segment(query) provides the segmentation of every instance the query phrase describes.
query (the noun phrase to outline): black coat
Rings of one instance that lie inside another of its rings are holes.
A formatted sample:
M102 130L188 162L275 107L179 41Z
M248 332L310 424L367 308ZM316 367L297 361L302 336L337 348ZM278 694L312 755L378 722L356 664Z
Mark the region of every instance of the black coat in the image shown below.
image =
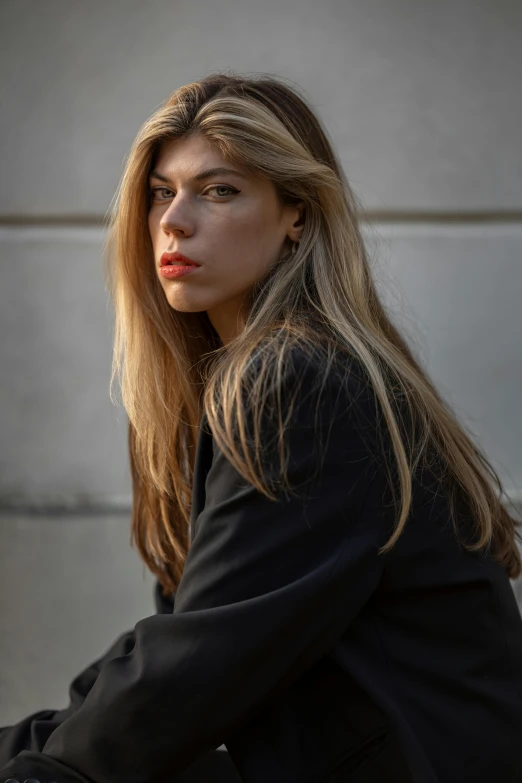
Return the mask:
M0 783L8 777L67 783L177 783L193 762L224 743L243 782L253 783L519 783L522 778L522 622L507 573L486 554L467 551L458 541L450 521L447 495L429 471L414 476L412 509L405 529L391 553L376 554L392 532L395 514L383 464L379 460L378 416L373 397L357 372L342 388L336 375L330 376L320 406L310 391L320 369L300 356L283 392L285 403L298 390L289 430L291 479L305 494L274 503L244 481L219 449L203 416L197 447L191 521L191 546L174 602L162 604L157 590L159 613L140 621L73 684L71 707L60 713L42 712L0 732ZM277 446L270 441L271 425L267 418L263 425L270 465L276 465ZM313 444L317 414L325 459ZM470 532L462 506L461 530Z

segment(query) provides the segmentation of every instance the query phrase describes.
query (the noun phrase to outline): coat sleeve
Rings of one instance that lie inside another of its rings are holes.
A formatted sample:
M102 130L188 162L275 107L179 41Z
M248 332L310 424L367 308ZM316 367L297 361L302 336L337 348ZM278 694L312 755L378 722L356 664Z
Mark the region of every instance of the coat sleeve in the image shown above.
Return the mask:
M262 711L272 699L328 653L378 585L383 565L376 552L390 534L360 515L376 475L372 432L376 414L368 396L351 380L342 385L330 374L320 404L309 393L317 379L317 367L297 362L282 386L284 404L298 391L288 425L290 459L288 474L300 496L282 492L276 504L244 480L216 445L206 481L206 502L195 522L194 533L172 614L151 616L136 623L134 649L104 664L82 707L53 731L42 752L23 751L0 771L0 781L9 777L68 783L174 783L182 771L203 754L219 746ZM264 421L267 449L272 440L269 420ZM314 432L323 444L319 460ZM273 464L270 450L267 463Z
M75 676L69 686L69 705L61 710L43 709L29 715L13 725L0 728L0 766L4 765L23 750L36 751L41 752L52 732L62 723L81 707L96 680L103 665L114 658L127 654L133 647L135 643L134 630L129 630L119 636L105 653ZM157 613L173 613L174 597L163 597L160 585L156 581L154 589L154 599Z

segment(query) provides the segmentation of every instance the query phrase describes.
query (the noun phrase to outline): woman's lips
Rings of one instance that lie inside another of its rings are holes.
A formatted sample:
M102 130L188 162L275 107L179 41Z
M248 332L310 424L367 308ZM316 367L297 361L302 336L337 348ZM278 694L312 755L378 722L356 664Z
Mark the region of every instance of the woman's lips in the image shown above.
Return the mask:
M199 267L195 265L191 264L172 263L165 265L160 268L160 273L163 277L170 278L176 278L184 276L192 272L196 271Z
M186 264L190 264L195 266L199 266L199 263L194 261L191 259L178 252L167 252L167 251L162 254L160 261L160 266L162 267L169 264L177 263Z

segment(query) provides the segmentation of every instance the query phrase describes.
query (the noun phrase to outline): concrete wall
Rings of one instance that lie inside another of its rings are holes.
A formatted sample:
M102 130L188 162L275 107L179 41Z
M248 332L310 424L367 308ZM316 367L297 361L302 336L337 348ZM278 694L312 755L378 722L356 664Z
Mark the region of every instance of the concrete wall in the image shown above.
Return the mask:
M76 2L61 0L6 0L0 5L2 122L0 130L0 261L3 281L0 290L1 435L0 498L3 504L0 563L0 725L13 722L36 709L66 706L66 683L122 633L152 611L152 581L129 546L127 502L130 490L126 449L126 416L109 401L111 311L102 271L103 218L120 177L126 152L141 124L175 88L217 69L273 73L297 83L326 124L348 175L372 221L365 229L383 299L416 347L433 379L494 463L513 498L522 498L521 336L522 332L522 174L520 89L522 6L507 0L440 0L436 3L405 0L285 0L215 0ZM7 509L18 504L38 513L13 513ZM54 515L52 504L71 509L69 514Z

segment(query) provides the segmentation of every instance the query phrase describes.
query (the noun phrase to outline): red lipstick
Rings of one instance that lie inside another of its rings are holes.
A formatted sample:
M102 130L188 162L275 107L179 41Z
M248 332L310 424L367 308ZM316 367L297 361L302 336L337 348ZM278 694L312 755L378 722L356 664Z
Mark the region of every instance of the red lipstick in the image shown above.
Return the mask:
M161 267L169 265L178 264L187 264L195 266L201 266L198 262L192 260L178 252L164 252L161 257L160 262Z
M197 262L193 261L180 253L176 252L164 252L161 257L160 262L160 272L161 276L171 279L185 276L195 271L201 265Z

